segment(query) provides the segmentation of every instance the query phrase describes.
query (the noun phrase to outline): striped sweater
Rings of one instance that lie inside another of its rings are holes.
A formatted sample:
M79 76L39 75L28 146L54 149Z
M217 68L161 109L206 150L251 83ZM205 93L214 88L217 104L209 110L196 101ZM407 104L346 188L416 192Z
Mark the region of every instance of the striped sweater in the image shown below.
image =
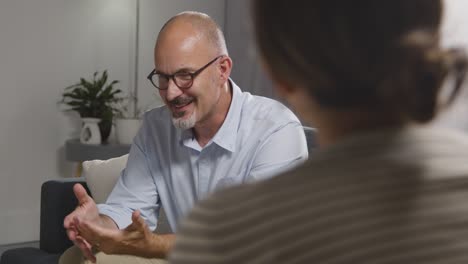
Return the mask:
M302 167L264 182L233 188L216 194L198 205L181 225L174 250L170 257L171 263L237 263L374 263L428 263L433 264L468 263L468 139L463 135L426 128L407 128L350 137L314 155Z

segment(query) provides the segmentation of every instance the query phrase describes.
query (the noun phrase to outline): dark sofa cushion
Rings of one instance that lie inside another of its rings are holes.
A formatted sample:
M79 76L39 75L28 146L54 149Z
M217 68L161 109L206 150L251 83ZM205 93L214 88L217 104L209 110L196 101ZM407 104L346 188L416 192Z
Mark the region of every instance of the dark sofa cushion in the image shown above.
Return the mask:
M42 186L41 191L40 237L40 249L53 254L58 254L63 252L73 244L66 235L66 231L63 226L63 219L76 208L77 202L73 192L73 185L80 182L86 189L90 193L83 179L78 181L76 179L64 180L53 180L45 182Z
M3 253L0 260L0 264L32 264L30 263L39 264L57 264L61 254L60 253L56 254L51 254L36 248L28 247L20 248L8 250Z

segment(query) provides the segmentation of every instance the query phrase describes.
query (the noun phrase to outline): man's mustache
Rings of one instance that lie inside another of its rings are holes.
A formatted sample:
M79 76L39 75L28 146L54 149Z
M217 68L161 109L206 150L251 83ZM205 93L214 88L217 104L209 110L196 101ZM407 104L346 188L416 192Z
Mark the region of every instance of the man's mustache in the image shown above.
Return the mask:
M173 106L176 106L185 105L192 102L195 99L192 97L178 97L173 100L169 101L169 104Z

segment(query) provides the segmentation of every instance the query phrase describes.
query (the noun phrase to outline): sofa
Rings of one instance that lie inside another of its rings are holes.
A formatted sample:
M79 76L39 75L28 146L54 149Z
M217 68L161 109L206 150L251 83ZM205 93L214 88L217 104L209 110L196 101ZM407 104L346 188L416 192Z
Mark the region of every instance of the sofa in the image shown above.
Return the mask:
M74 184L81 183L97 203L104 202L116 182L121 170L126 166L127 155L106 160L83 161L83 177L77 178L70 178L58 180L49 180L42 184L41 189L40 230L40 235L39 248L30 247L11 249L4 252L0 260L0 264L57 264L61 254L72 245L66 234L65 229L62 227L65 216L72 212L77 205L77 201L73 193L73 188ZM314 128L304 127L309 155L313 153L317 146L316 139L316 132ZM166 234L172 232L165 216L163 208L162 208L155 232L159 234Z

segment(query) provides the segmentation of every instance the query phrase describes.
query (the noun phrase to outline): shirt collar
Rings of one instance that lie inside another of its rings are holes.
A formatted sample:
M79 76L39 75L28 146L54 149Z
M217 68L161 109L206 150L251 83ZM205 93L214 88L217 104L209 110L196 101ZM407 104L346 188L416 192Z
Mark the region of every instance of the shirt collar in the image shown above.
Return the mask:
M238 128L240 121L242 102L242 92L240 88L229 78L229 82L231 89L232 93L232 97L228 112L226 117L223 123L220 128L210 142L205 146L209 146L213 143L231 152L235 152L236 143L238 131ZM183 130L181 136L181 143L186 146L200 151L199 146L194 137L193 129Z
M219 146L231 152L235 152L236 143L239 125L241 117L242 99L242 92L240 88L229 78L229 82L232 90L232 98L228 113L222 125L218 131L215 135L212 140L215 143Z

